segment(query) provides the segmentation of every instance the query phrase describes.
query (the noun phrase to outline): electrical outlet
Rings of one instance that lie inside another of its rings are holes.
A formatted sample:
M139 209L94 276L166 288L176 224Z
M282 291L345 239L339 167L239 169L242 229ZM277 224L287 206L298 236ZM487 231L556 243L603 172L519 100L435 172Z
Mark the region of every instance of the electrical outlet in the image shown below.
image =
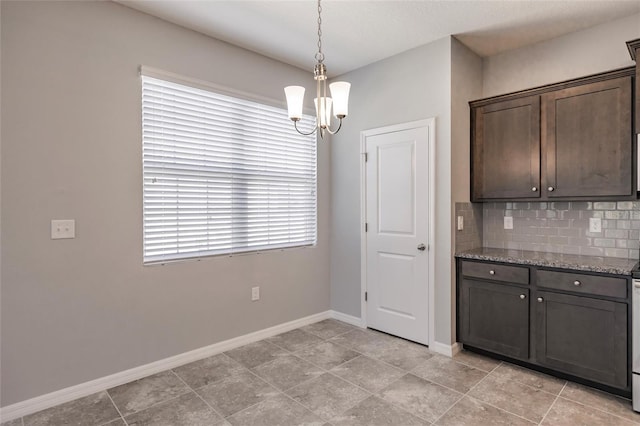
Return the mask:
M254 301L258 301L260 298L260 287L258 286L254 287L252 287L251 292L251 300Z
M75 238L75 220L51 220L51 239L71 239Z
M601 218L590 218L589 221L589 232L598 233L602 232L602 222Z
M462 216L457 216L457 230L460 231L464 229L464 217Z
M504 229L513 229L513 217L511 216L505 216L504 219Z

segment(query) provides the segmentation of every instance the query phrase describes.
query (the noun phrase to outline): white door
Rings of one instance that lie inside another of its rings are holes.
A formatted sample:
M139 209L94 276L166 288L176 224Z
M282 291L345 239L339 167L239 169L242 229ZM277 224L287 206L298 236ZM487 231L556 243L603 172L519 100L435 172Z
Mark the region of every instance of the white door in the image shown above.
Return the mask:
M430 210L429 206L430 176L429 166L430 138L429 126L390 131L383 129L364 132L364 143L367 160L365 164L366 230L366 320L369 327L424 344L429 344L429 236Z

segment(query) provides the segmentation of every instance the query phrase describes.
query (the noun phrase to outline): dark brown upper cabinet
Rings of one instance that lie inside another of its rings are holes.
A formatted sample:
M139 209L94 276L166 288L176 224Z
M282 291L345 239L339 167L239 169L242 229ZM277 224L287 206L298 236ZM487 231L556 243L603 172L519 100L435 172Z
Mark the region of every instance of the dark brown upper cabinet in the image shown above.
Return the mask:
M635 82L636 80L635 95L635 132L640 134L640 86L637 81L640 81L640 64L638 64L638 58L640 58L640 39L635 39L626 43L631 56L632 60L636 61L636 75Z
M543 188L548 198L561 198L613 196L628 196L632 194L633 186L631 91L631 77L624 77L555 91L542 95L542 131L545 156L545 184Z
M471 201L514 200L528 201L545 200L616 200L636 198L635 147L632 135L632 78L635 68L627 68L506 95L471 102Z
M474 109L474 143L472 152L473 158L473 194L478 199L511 199L539 197L540 173L540 96L533 96L499 102Z

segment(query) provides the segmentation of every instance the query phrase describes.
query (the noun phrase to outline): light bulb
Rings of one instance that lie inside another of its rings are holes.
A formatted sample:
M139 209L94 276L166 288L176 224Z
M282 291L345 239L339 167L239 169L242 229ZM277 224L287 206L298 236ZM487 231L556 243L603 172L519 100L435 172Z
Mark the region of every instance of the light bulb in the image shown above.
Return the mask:
M320 97L320 106L318 106L318 98L314 98L314 103L316 108L316 112L320 107L320 114L319 112L320 120L320 127L328 127L330 124L331 115L332 107L332 98L328 97Z

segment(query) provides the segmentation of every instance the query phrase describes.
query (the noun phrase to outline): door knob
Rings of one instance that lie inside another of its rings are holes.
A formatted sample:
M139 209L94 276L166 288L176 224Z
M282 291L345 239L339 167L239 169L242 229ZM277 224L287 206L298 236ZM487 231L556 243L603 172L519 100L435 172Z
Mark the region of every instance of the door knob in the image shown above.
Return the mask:
M426 248L425 244L422 244L422 243L418 245L417 249L421 251L424 251Z
M549 192L551 192L555 190L556 189L552 186L549 186L548 189Z
M538 297L537 300L540 304L541 303L545 300L541 297Z
M533 188L531 189L533 192L537 192L538 188L537 190L537 187L533 186L535 187L531 187Z
M519 298L523 300L527 297L526 296L525 294L520 294Z

